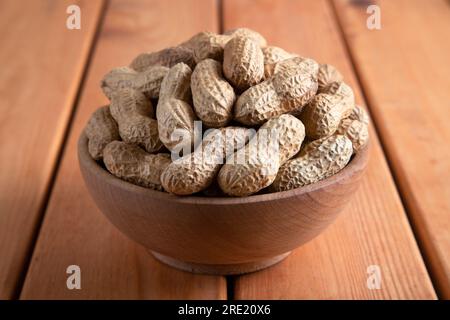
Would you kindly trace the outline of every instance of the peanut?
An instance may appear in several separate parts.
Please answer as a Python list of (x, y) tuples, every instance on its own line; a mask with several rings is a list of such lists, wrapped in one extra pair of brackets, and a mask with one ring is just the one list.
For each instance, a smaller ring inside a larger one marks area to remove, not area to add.
[(262, 51), (258, 44), (250, 38), (240, 36), (236, 36), (226, 43), (224, 51), (223, 68), (225, 76), (236, 89), (241, 92), (258, 83), (261, 81), (264, 75), (264, 59)]
[(108, 99), (111, 100), (113, 93), (119, 89), (127, 87), (132, 87), (131, 83), (133, 82), (135, 78), (138, 73), (134, 70), (128, 67), (119, 67), (113, 69), (104, 76), (100, 83), (101, 88)]
[(367, 125), (368, 125), (370, 121), (367, 113), (361, 106), (355, 105), (352, 109), (350, 114), (348, 117), (348, 119), (355, 120), (357, 120)]
[(94, 160), (101, 160), (103, 156), (103, 150), (107, 144), (115, 140), (120, 140), (118, 125), (112, 117), (108, 106), (104, 106), (96, 110), (91, 116), (88, 122), (84, 131), (88, 139), (88, 150), (90, 154)]
[(269, 78), (275, 74), (281, 72), (285, 72), (289, 69), (301, 67), (303, 61), (308, 60), (311, 64), (313, 61), (316, 65), (313, 67), (318, 69), (314, 72), (317, 73), (319, 67), (318, 64), (314, 60), (303, 57), (297, 55), (290, 58), (284, 59), (275, 63), (269, 65), (264, 67), (268, 68), (269, 74)]
[[(365, 110), (355, 104), (354, 94), (337, 69), (329, 64), (319, 64), (315, 61), (267, 44), (263, 36), (248, 28), (238, 28), (219, 34), (211, 32), (200, 32), (179, 45), (155, 52), (139, 54), (129, 66), (112, 69), (101, 81), (101, 88), (111, 102), (109, 107), (104, 107), (93, 113), (85, 130), (92, 159), (103, 161), (107, 169), (119, 178), (139, 185), (180, 195), (196, 194), (210, 196), (246, 196), (263, 192), (287, 190), (316, 182), (338, 172), (347, 164), (353, 153), (358, 153), (367, 145), (369, 117)], [(196, 141), (203, 132), (194, 124), (197, 116), (207, 128), (202, 141)], [(165, 146), (174, 156), (183, 155), (172, 163), (168, 154), (155, 154)], [(156, 118), (152, 102), (157, 99)], [(238, 127), (233, 124), (240, 123), (251, 128)]]
[(185, 195), (192, 194), (207, 189), (214, 180), (225, 158), (230, 154), (239, 148), (243, 147), (248, 140), (250, 133), (249, 129), (237, 127), (225, 127), (227, 128), (215, 129), (203, 139), (201, 146), (192, 153), (174, 161), (162, 172), (161, 181), (166, 191), (179, 195)]
[(219, 61), (223, 60), (224, 47), (229, 40), (236, 36), (243, 36), (251, 39), (257, 43), (260, 47), (266, 46), (267, 42), (260, 34), (252, 30), (245, 28), (240, 28), (228, 31), (223, 35), (210, 32), (201, 32), (179, 45), (185, 47), (193, 51), (194, 57), (196, 63), (206, 59), (213, 59)]
[(348, 115), (348, 110), (344, 102), (339, 96), (323, 93), (322, 93), (315, 96), (309, 104), (304, 109), (300, 114), (300, 118), (304, 124), (306, 129), (306, 134), (309, 139), (314, 140), (332, 135), (337, 129), (342, 119)]
[(175, 65), (182, 62), (186, 64), (192, 68), (195, 66), (195, 62), (192, 50), (188, 48), (181, 46), (174, 47), (170, 47), (156, 52), (147, 53), (143, 53), (134, 58), (129, 67), (139, 72), (145, 71), (148, 67), (157, 65), (171, 68)]
[[(255, 136), (243, 149), (238, 151), (227, 159), (227, 161), (220, 171), (218, 177), (218, 182), (221, 189), (227, 194), (233, 196), (247, 196), (255, 193), (268, 186), (274, 181), (279, 167), (299, 151), (304, 138), (304, 127), (300, 120), (290, 115), (282, 115), (266, 122), (258, 131)], [(263, 143), (270, 142), (266, 140), (272, 132), (279, 136), (275, 142), (277, 150), (274, 152)], [(245, 158), (239, 160), (243, 155)]]
[(249, 38), (256, 42), (260, 47), (264, 47), (267, 46), (267, 42), (265, 38), (259, 33), (253, 30), (246, 28), (235, 28), (237, 29), (232, 29), (225, 32), (224, 35), (229, 35), (227, 36), (234, 37), (239, 36)]
[(141, 92), (131, 88), (123, 88), (113, 93), (110, 108), (112, 117), (117, 121), (119, 128), (119, 134), (123, 141), (130, 143), (134, 143), (142, 147), (149, 153), (156, 152), (162, 148), (162, 144), (159, 138), (157, 121), (153, 119), (154, 115), (152, 104)]
[(233, 87), (223, 78), (222, 71), (222, 66), (220, 62), (211, 59), (207, 59), (198, 63), (192, 74), (191, 85), (194, 109), (198, 117), (202, 120), (204, 124), (210, 127), (223, 127), (232, 119), (232, 109), (235, 99), (235, 95)]
[(351, 111), (355, 104), (355, 100), (353, 90), (347, 84), (342, 81), (338, 81), (336, 82), (332, 82), (322, 89), (323, 93), (330, 94), (338, 97), (342, 100), (344, 111), (343, 117), (350, 115)]
[(115, 68), (105, 75), (101, 82), (101, 87), (106, 96), (111, 100), (112, 94), (119, 89), (129, 87), (140, 91), (145, 94), (149, 98), (158, 98), (161, 84), (164, 77), (168, 72), (169, 68), (162, 66), (151, 66), (142, 72), (138, 72), (128, 67), (123, 67)]
[(352, 143), (354, 153), (356, 153), (360, 150), (367, 145), (369, 137), (368, 128), (367, 124), (358, 120), (354, 120), (347, 118), (342, 120), (336, 132), (338, 134), (344, 135), (349, 138)]
[(136, 145), (127, 143), (122, 141), (113, 141), (106, 146), (103, 153), (103, 158), (105, 165), (109, 172), (119, 178), (144, 187), (162, 191), (163, 189), (160, 182), (160, 176), (164, 169), (171, 163), (170, 156), (168, 153), (150, 154), (147, 153)]
[(268, 47), (263, 47), (262, 50), (264, 58), (264, 79), (268, 79), (269, 77), (273, 75), (275, 66), (278, 62), (298, 56), (298, 55), (290, 53), (281, 48), (273, 46), (266, 46)]
[(210, 32), (200, 32), (187, 41), (181, 44), (181, 46), (191, 49), (193, 53), (194, 59), (197, 63), (203, 60), (208, 59), (213, 59), (218, 61), (222, 61), (223, 57), (223, 52), (225, 44), (229, 41), (230, 37), (229, 36), (221, 35)]
[(328, 85), (334, 82), (339, 82), (343, 80), (343, 76), (341, 74), (336, 68), (331, 65), (327, 64), (321, 64), (319, 68), (318, 77), (318, 84), (319, 88), (318, 91), (319, 93), (323, 92), (324, 88)]
[(353, 152), (352, 143), (346, 136), (340, 135), (334, 135), (315, 142), (302, 152), (300, 156), (286, 162), (279, 170), (275, 180), (269, 189), (274, 192), (290, 190), (310, 184), (324, 179), (338, 172), (347, 165)]
[[(157, 107), (157, 112), (156, 116), (158, 123), (159, 137), (162, 142), (170, 151), (177, 147), (186, 148), (191, 146), (194, 141), (194, 126), (195, 114), (190, 104), (191, 96), (190, 83), (192, 71), (185, 63), (179, 63), (172, 67), (163, 80), (160, 91), (160, 96)], [(181, 134), (181, 136), (176, 137), (177, 134)]]
[(294, 58), (283, 61), (282, 67), (270, 78), (246, 90), (237, 100), (234, 111), (234, 117), (237, 121), (246, 125), (258, 125), (273, 117), (296, 110), (299, 110), (313, 98), (317, 90), (318, 85), (317, 80), (318, 65), (313, 59)]

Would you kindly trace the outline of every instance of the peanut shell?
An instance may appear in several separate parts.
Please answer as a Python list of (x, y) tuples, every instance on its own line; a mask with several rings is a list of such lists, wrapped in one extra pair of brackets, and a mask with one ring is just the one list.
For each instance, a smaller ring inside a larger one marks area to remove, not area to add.
[(268, 47), (263, 47), (262, 50), (264, 58), (264, 79), (268, 79), (269, 77), (273, 75), (275, 66), (278, 62), (298, 56), (298, 55), (290, 53), (281, 48), (274, 46), (266, 46)]
[(161, 177), (162, 184), (167, 191), (178, 195), (185, 195), (192, 194), (207, 189), (214, 180), (225, 158), (239, 148), (243, 147), (248, 140), (250, 134), (249, 129), (237, 127), (225, 127), (227, 128), (215, 129), (203, 139), (201, 146), (192, 153), (174, 161), (165, 169)]
[(156, 52), (147, 53), (143, 53), (134, 58), (129, 67), (139, 72), (145, 71), (148, 67), (157, 65), (162, 66), (168, 67), (170, 68), (179, 63), (184, 63), (193, 68), (195, 65), (194, 55), (192, 50), (188, 48), (182, 46), (178, 46), (174, 47), (170, 47)]
[[(243, 148), (228, 158), (226, 163), (221, 169), (218, 176), (218, 182), (221, 189), (227, 194), (233, 196), (248, 196), (255, 193), (268, 186), (273, 182), (280, 166), (299, 151), (304, 138), (304, 127), (300, 120), (291, 115), (286, 114), (270, 120), (265, 123), (258, 131), (255, 137)], [(272, 132), (279, 136), (275, 140), (265, 141)], [(273, 145), (267, 146), (274, 143), (277, 150), (273, 150)]]
[(248, 89), (237, 99), (234, 110), (234, 119), (246, 125), (256, 125), (264, 123), (267, 120), (282, 114), (301, 110), (314, 96), (317, 90), (317, 80), (318, 64), (311, 59), (297, 58), (285, 60), (280, 70), (267, 80)]
[(158, 124), (154, 118), (153, 108), (151, 103), (145, 95), (139, 91), (131, 88), (120, 89), (113, 94), (110, 109), (113, 118), (117, 121), (119, 129), (119, 134), (123, 141), (136, 144), (150, 153), (159, 151), (162, 147), (158, 132)]
[[(185, 63), (179, 63), (171, 68), (161, 84), (160, 95), (158, 103), (156, 116), (158, 123), (159, 137), (162, 142), (170, 151), (177, 147), (186, 148), (194, 144), (194, 125), (195, 115), (190, 103), (191, 96), (190, 83), (192, 71)], [(185, 138), (183, 140), (180, 134)]]
[(197, 115), (207, 127), (224, 127), (232, 118), (232, 108), (236, 97), (233, 88), (224, 78), (222, 72), (222, 65), (217, 61), (211, 59), (207, 59), (198, 63), (192, 74), (191, 82), (191, 86), (194, 108)]
[(111, 100), (113, 93), (120, 89), (129, 87), (138, 90), (145, 94), (147, 98), (158, 98), (161, 84), (164, 77), (168, 72), (169, 68), (162, 66), (151, 66), (142, 72), (138, 72), (128, 67), (123, 67), (115, 68), (105, 75), (101, 82), (101, 87), (105, 95)]
[(353, 91), (350, 86), (348, 86), (345, 82), (341, 81), (336, 81), (338, 82), (333, 82), (329, 84), (323, 88), (323, 93), (330, 94), (338, 97), (342, 100), (343, 104), (343, 117), (345, 118), (349, 116), (352, 110), (355, 105), (355, 100)]
[(237, 91), (241, 92), (255, 85), (261, 81), (264, 75), (264, 59), (262, 51), (259, 45), (255, 41), (250, 38), (240, 36), (236, 36), (231, 39), (225, 46), (224, 52), (223, 69), (225, 77), (226, 77)]
[(324, 88), (328, 85), (334, 82), (340, 82), (344, 79), (342, 75), (336, 68), (331, 65), (327, 64), (321, 64), (319, 68), (318, 77), (318, 87), (319, 85), (318, 91), (319, 93), (323, 92)]
[(234, 29), (228, 30), (223, 34), (231, 37), (235, 37), (239, 36), (249, 38), (256, 42), (260, 47), (264, 47), (267, 46), (267, 42), (265, 38), (259, 33), (255, 31), (248, 28), (238, 28)]
[(317, 182), (337, 173), (346, 166), (350, 159), (353, 151), (352, 147), (352, 143), (346, 136), (340, 135), (334, 135), (323, 139), (317, 144), (308, 147), (308, 152), (304, 152), (301, 156), (287, 161), (279, 170), (276, 178), (269, 189), (274, 192), (284, 191), (293, 189)]
[(137, 185), (156, 190), (163, 191), (160, 180), (161, 173), (171, 162), (169, 153), (149, 154), (137, 146), (135, 145), (120, 141), (115, 141), (108, 144), (104, 150), (103, 157), (105, 165), (109, 172), (119, 178)]
[(118, 126), (111, 114), (108, 106), (104, 106), (96, 110), (91, 116), (88, 122), (84, 131), (88, 139), (88, 151), (94, 160), (101, 160), (103, 156), (103, 150), (107, 144), (113, 141), (120, 139)]
[(309, 139), (314, 140), (329, 136), (335, 133), (342, 119), (345, 118), (345, 111), (346, 109), (341, 98), (335, 95), (322, 93), (315, 96), (312, 101), (308, 104), (300, 114), (300, 118), (305, 126), (306, 134)]
[(338, 128), (336, 132), (338, 134), (344, 135), (349, 138), (352, 143), (353, 147), (353, 152), (356, 153), (360, 150), (367, 145), (369, 139), (368, 126), (367, 124), (362, 122), (358, 120), (354, 120), (347, 118), (348, 119), (343, 119)]
[(357, 120), (368, 125), (370, 121), (369, 115), (368, 114), (361, 106), (357, 105), (355, 105), (352, 109), (350, 115), (346, 118), (353, 120)]

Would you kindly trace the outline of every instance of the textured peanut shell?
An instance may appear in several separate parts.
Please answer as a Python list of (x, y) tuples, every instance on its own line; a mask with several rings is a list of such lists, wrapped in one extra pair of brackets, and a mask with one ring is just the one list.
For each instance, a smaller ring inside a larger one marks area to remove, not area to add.
[(154, 112), (152, 104), (150, 100), (141, 92), (132, 88), (126, 87), (128, 88), (121, 88), (114, 92), (111, 98), (110, 110), (113, 117), (118, 123), (124, 118), (125, 118), (132, 114), (137, 114), (154, 118)]
[(356, 153), (360, 151), (363, 147), (367, 145), (369, 138), (368, 125), (358, 120), (353, 120), (348, 118), (342, 120), (336, 132), (338, 134), (344, 135), (349, 138), (352, 143), (353, 147), (353, 152)]
[(268, 46), (263, 48), (262, 49), (262, 50), (264, 58), (264, 64), (271, 64), (276, 63), (296, 56), (298, 55), (290, 53), (279, 47), (273, 46)]
[(334, 66), (327, 64), (321, 64), (319, 68), (318, 77), (318, 87), (319, 85), (318, 92), (323, 92), (323, 91), (326, 86), (334, 82), (339, 82), (343, 80), (343, 76), (342, 75)]
[(258, 125), (263, 123), (267, 120), (282, 114), (300, 110), (315, 96), (317, 89), (317, 79), (318, 65), (314, 60), (301, 58), (292, 58), (296, 60), (287, 59), (281, 70), (268, 79), (248, 89), (237, 99), (234, 110), (234, 119), (246, 125)]
[(341, 98), (337, 96), (323, 93), (322, 93), (315, 96), (312, 101), (308, 104), (300, 114), (300, 118), (305, 126), (306, 131), (306, 135), (310, 140), (314, 140), (329, 136), (335, 133), (342, 119), (345, 118), (345, 113), (346, 109)]
[(174, 47), (170, 47), (156, 52), (147, 53), (143, 53), (134, 58), (129, 67), (139, 72), (145, 71), (148, 67), (157, 65), (171, 68), (173, 66), (181, 62), (186, 64), (192, 68), (195, 66), (195, 63), (193, 51), (189, 48), (181, 46)]
[(107, 98), (111, 100), (113, 93), (119, 89), (128, 87), (132, 87), (132, 84), (137, 74), (136, 71), (128, 67), (119, 67), (113, 69), (104, 76), (100, 83), (101, 88)]
[(161, 84), (164, 77), (168, 72), (169, 68), (162, 66), (151, 66), (142, 72), (138, 72), (128, 67), (123, 67), (115, 68), (105, 75), (101, 82), (101, 87), (105, 95), (111, 100), (113, 93), (120, 89), (129, 87), (142, 92), (149, 98), (158, 98)]
[(255, 41), (250, 38), (239, 36), (235, 36), (225, 45), (224, 53), (223, 66), (224, 75), (234, 87), (237, 91), (241, 92), (255, 85), (261, 81), (264, 75), (264, 59), (262, 51), (259, 45)]
[(277, 62), (272, 64), (266, 65), (265, 64), (265, 68), (269, 68), (268, 71), (269, 73), (267, 79), (277, 73), (284, 72), (288, 69), (298, 68), (305, 69), (318, 69), (312, 72), (317, 76), (319, 66), (317, 62), (312, 59), (307, 58), (296, 55), (294, 56)]
[(202, 148), (198, 148), (192, 153), (174, 161), (165, 169), (161, 177), (161, 181), (166, 191), (179, 195), (189, 195), (207, 189), (213, 182), (225, 158), (239, 147), (243, 147), (248, 140), (249, 136), (249, 130), (245, 128), (235, 127), (225, 127), (227, 128), (216, 129), (205, 137), (201, 144)]
[(264, 58), (264, 78), (267, 79), (271, 76), (273, 75), (275, 66), (277, 63), (287, 59), (289, 59), (297, 56), (296, 54), (290, 53), (281, 48), (274, 46), (266, 46), (268, 47), (263, 47), (262, 50)]
[(231, 37), (209, 32), (201, 32), (180, 45), (192, 50), (195, 62), (198, 63), (203, 60), (208, 59), (213, 59), (218, 61), (222, 61), (223, 57), (223, 53), (224, 47), (230, 38)]
[(357, 120), (368, 125), (370, 121), (369, 115), (368, 114), (361, 106), (357, 105), (355, 105), (352, 109), (350, 115), (346, 118), (353, 120)]
[(160, 95), (158, 103), (156, 116), (158, 123), (159, 138), (168, 149), (172, 150), (176, 147), (182, 147), (180, 139), (175, 139), (172, 135), (175, 131), (184, 133), (189, 139), (182, 140), (184, 144), (192, 145), (194, 141), (194, 125), (195, 115), (193, 109), (189, 103), (191, 94), (190, 85), (192, 71), (185, 63), (179, 63), (171, 68), (161, 84)]
[(224, 47), (229, 40), (236, 36), (244, 36), (253, 40), (261, 46), (261, 47), (266, 46), (267, 42), (260, 34), (252, 30), (245, 28), (237, 28), (229, 31), (222, 35), (211, 32), (201, 32), (195, 35), (188, 40), (179, 45), (192, 50), (196, 63), (206, 59), (213, 59), (222, 62), (223, 58)]
[(126, 142), (135, 144), (143, 148), (148, 152), (151, 153), (159, 151), (162, 147), (162, 143), (159, 138), (158, 129), (158, 125), (157, 120), (145, 116), (137, 115), (131, 115), (120, 122), (119, 123), (119, 130), (122, 140)]
[(256, 42), (260, 47), (264, 47), (267, 46), (267, 42), (265, 38), (259, 33), (255, 31), (248, 28), (238, 28), (234, 29), (228, 30), (223, 34), (231, 37), (235, 37), (239, 36), (249, 38)]
[(115, 141), (110, 143), (105, 147), (103, 155), (104, 163), (109, 172), (119, 178), (137, 185), (156, 190), (163, 191), (160, 180), (161, 173), (171, 162), (169, 153), (149, 154), (137, 146), (135, 145), (120, 141)]
[(152, 66), (137, 74), (133, 81), (133, 88), (138, 90), (145, 94), (147, 98), (158, 99), (159, 95), (161, 84), (164, 78), (167, 74), (170, 68), (163, 66)]
[(198, 63), (192, 74), (191, 81), (191, 88), (194, 108), (197, 115), (207, 127), (224, 127), (232, 118), (232, 109), (236, 97), (233, 88), (224, 78), (222, 72), (222, 65), (217, 61), (211, 59), (207, 59)]
[[(304, 127), (300, 120), (290, 115), (282, 115), (266, 122), (258, 131), (256, 135), (246, 146), (243, 150), (245, 157), (245, 162), (236, 161), (239, 157), (237, 152), (228, 158), (226, 163), (221, 169), (218, 176), (218, 182), (221, 189), (227, 194), (233, 196), (248, 196), (255, 193), (268, 186), (273, 182), (278, 171), (279, 166), (298, 153), (304, 138)], [(278, 153), (272, 152), (260, 152), (257, 146), (264, 131), (267, 132), (274, 129), (278, 134)]]
[(120, 137), (126, 142), (136, 144), (150, 153), (157, 152), (163, 147), (159, 137), (157, 120), (150, 118), (154, 116), (153, 109), (150, 101), (144, 94), (137, 90), (129, 88), (125, 88), (117, 91), (113, 94), (110, 107), (111, 113), (113, 117), (118, 123)]
[(274, 192), (284, 191), (293, 189), (317, 182), (337, 173), (346, 166), (350, 159), (353, 151), (352, 147), (352, 143), (346, 136), (340, 135), (333, 135), (322, 140), (307, 152), (298, 157), (288, 161), (280, 167), (276, 178), (269, 189)]
[(352, 110), (355, 105), (355, 100), (353, 91), (349, 85), (342, 81), (336, 81), (338, 82), (333, 82), (329, 84), (323, 88), (323, 93), (330, 94), (339, 97), (342, 101), (344, 110), (343, 111), (343, 118), (348, 117), (352, 111)]
[(86, 126), (84, 131), (88, 139), (88, 150), (91, 156), (95, 160), (101, 160), (103, 156), (103, 150), (107, 144), (113, 141), (120, 139), (118, 125), (112, 117), (108, 106), (104, 106), (96, 110), (91, 116)]

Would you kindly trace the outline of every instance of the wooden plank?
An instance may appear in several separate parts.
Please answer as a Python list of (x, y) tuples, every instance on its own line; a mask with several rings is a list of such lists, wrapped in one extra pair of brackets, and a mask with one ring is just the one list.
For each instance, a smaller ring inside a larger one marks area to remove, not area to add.
[[(0, 134), (1, 138), (0, 159), (0, 299), (9, 299), (15, 297), (30, 256), (30, 250), (33, 246), (36, 230), (39, 224), (61, 146), (100, 17), (103, 4), (102, 0), (94, 1), (83, 0), (77, 1), (30, 1), (24, 5), (21, 1), (7, 0), (0, 3), (0, 36), (1, 42), (0, 59), (3, 63), (0, 75)], [(66, 29), (67, 7), (72, 4), (77, 4), (82, 12), (80, 31)]]
[[(115, 66), (127, 65), (136, 55), (144, 51), (153, 51), (178, 43), (203, 29), (217, 30), (218, 22), (215, 2), (211, 0), (205, 1), (188, 0), (168, 1), (159, 0), (147, 1), (138, 1), (113, 0), (109, 5), (88, 76), (56, 181), (42, 229), (21, 296), (22, 299), (132, 299), (136, 298), (149, 299), (181, 299), (226, 298), (226, 282), (224, 277), (202, 276), (179, 271), (163, 265), (150, 256), (145, 249), (125, 237), (105, 218), (95, 206), (86, 189), (79, 171), (76, 153), (76, 144), (80, 133), (94, 109), (108, 102), (99, 88), (99, 81), (105, 73)], [(68, 290), (66, 286), (66, 268), (73, 264), (81, 267), (81, 290)]]
[(449, 109), (450, 89), (450, 6), (448, 1), (441, 0), (425, 1), (421, 0), (409, 1), (377, 1), (381, 11), (381, 30), (367, 30), (366, 25), (367, 13), (364, 7), (357, 7), (343, 1), (336, 1), (337, 11), (361, 80), (379, 130), (414, 227), (424, 251), (436, 287), (440, 296), (450, 300), (450, 149), (447, 145), (450, 138), (450, 114)]
[[(316, 239), (300, 248), (284, 261), (273, 267), (262, 272), (236, 277), (234, 297), (238, 299), (393, 299), (417, 298), (430, 299), (435, 298), (435, 294), (409, 225), (403, 208), (376, 135), (372, 127), (371, 134), (371, 157), (366, 175), (358, 192), (338, 221)], [(354, 89), (358, 102), (364, 104), (340, 35), (331, 6), (327, 1), (291, 1), (285, 0), (273, 2), (257, 1), (226, 0), (224, 4), (224, 24), (226, 29), (244, 25), (257, 30), (267, 37), (269, 43), (334, 65), (343, 73), (347, 81)], [(367, 270), (370, 265), (380, 266), (381, 288), (377, 290), (370, 290), (367, 285), (368, 275)]]

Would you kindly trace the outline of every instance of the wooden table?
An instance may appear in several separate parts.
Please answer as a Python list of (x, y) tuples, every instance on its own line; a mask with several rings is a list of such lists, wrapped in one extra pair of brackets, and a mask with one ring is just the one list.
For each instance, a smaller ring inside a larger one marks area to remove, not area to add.
[[(375, 1), (381, 10), (381, 30), (369, 30), (366, 25), (369, 1), (323, 0), (221, 0), (131, 0), (30, 1), (26, 6), (17, 1), (7, 0), (0, 3), (0, 57), (3, 64), (0, 76), (0, 298), (5, 299), (315, 299), (421, 299), (450, 298), (450, 130), (450, 59), (450, 4), (444, 0), (391, 0)], [(177, 271), (159, 263), (140, 246), (129, 240), (111, 225), (95, 206), (82, 181), (76, 157), (76, 141), (91, 112), (107, 102), (98, 86), (102, 76), (113, 67), (128, 64), (139, 52), (152, 51), (181, 42), (202, 29), (217, 32), (245, 25), (262, 33), (270, 43), (318, 60), (336, 65), (356, 92), (357, 102), (368, 107), (373, 121), (371, 127), (372, 143), (370, 164), (361, 188), (338, 221), (317, 238), (297, 250), (282, 263), (260, 272), (234, 277), (204, 276)], [(81, 9), (81, 30), (66, 29), (66, 7), (75, 2)], [(67, 290), (68, 265), (79, 265), (82, 273), (82, 290)], [(370, 289), (367, 284), (372, 268), (378, 268), (382, 287)]]

